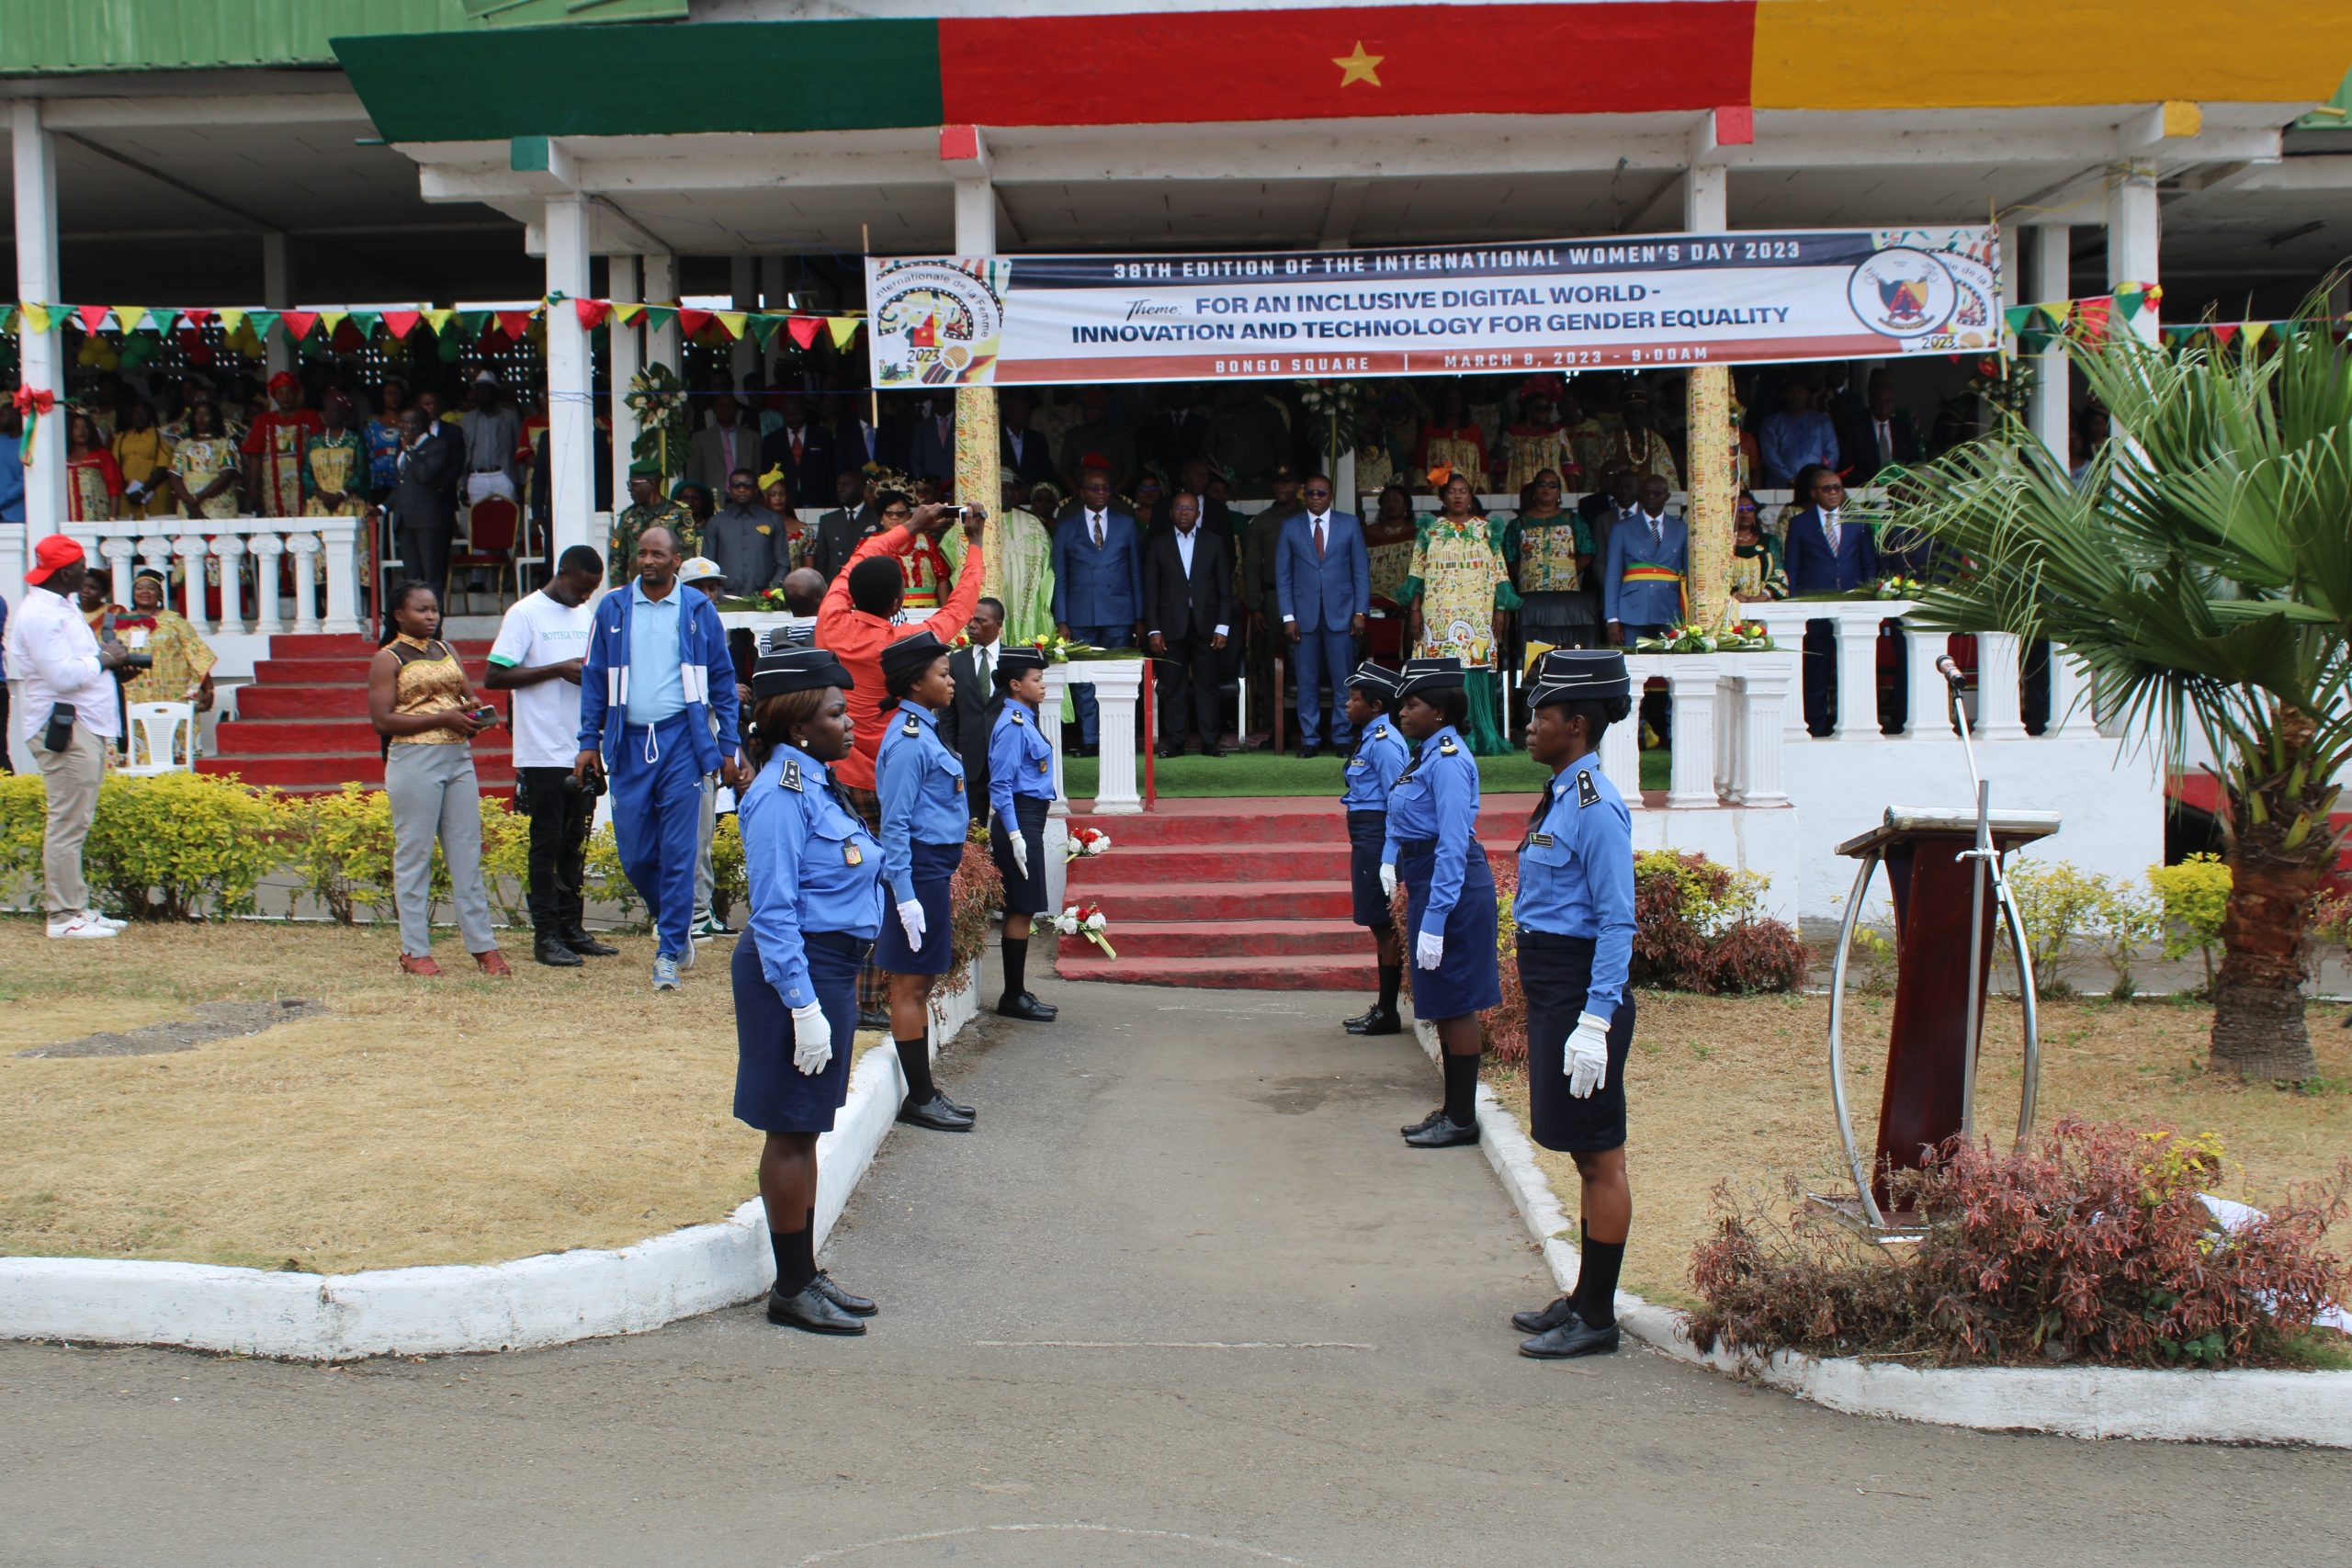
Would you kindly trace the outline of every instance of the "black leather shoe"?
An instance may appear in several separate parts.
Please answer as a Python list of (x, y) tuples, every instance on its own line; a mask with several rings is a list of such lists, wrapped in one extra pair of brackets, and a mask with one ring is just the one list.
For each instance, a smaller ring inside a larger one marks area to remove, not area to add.
[(533, 956), (539, 964), (556, 967), (578, 967), (583, 965), (584, 960), (560, 938), (553, 935), (540, 935), (534, 940)]
[(1295, 755), (1300, 760), (1311, 760), (1320, 756), (1320, 748), (1313, 745), (1306, 745), (1299, 748)]
[(1376, 1008), (1359, 1023), (1351, 1021), (1349, 1032), (1359, 1036), (1379, 1036), (1401, 1033), (1401, 1017), (1396, 1010)]
[(1563, 1295), (1543, 1309), (1511, 1314), (1510, 1324), (1521, 1332), (1532, 1335), (1543, 1335), (1564, 1325), (1576, 1314), (1572, 1297)]
[(957, 1111), (935, 1093), (920, 1106), (910, 1100), (903, 1103), (896, 1117), (898, 1122), (943, 1132), (969, 1132), (975, 1124), (971, 1116)]
[(882, 1011), (860, 1009), (857, 1015), (856, 1029), (860, 1031), (887, 1032), (891, 1028), (889, 1014)]
[(618, 948), (602, 942), (588, 933), (582, 929), (575, 929), (562, 936), (563, 944), (576, 954), (597, 957), (618, 955)]
[(1376, 1003), (1363, 1013), (1343, 1021), (1343, 1027), (1349, 1033), (1358, 1033), (1380, 1013), (1381, 1010)]
[(860, 1319), (841, 1309), (813, 1281), (793, 1296), (783, 1296), (772, 1288), (767, 1300), (766, 1314), (769, 1323), (818, 1334), (850, 1336), (865, 1335), (867, 1327)]
[(1424, 1149), (1444, 1148), (1476, 1144), (1480, 1135), (1475, 1123), (1454, 1123), (1442, 1114), (1431, 1126), (1406, 1134), (1405, 1140), (1408, 1146)]
[(1162, 744), (1155, 748), (1155, 755), (1161, 760), (1180, 758), (1185, 754), (1183, 748), (1180, 746)]
[(1572, 1316), (1568, 1322), (1522, 1342), (1519, 1353), (1533, 1359), (1566, 1359), (1616, 1351), (1620, 1342), (1620, 1326), (1614, 1322), (1601, 1328), (1591, 1327), (1579, 1317)]
[(954, 1100), (944, 1095), (944, 1091), (937, 1091), (937, 1098), (940, 1102), (960, 1115), (976, 1120), (977, 1113), (974, 1108)]
[(1068, 755), (1079, 758), (1092, 758), (1097, 756), (1099, 748), (1093, 744), (1081, 743), (1069, 749)]
[(1399, 1128), (1400, 1134), (1408, 1137), (1424, 1132), (1444, 1121), (1444, 1112), (1442, 1107), (1430, 1111), (1420, 1122)]
[(1043, 1022), (1052, 1021), (1057, 1014), (1025, 993), (1001, 998), (996, 1008), (997, 1015), (1023, 1021)]
[(1024, 990), (1022, 994), (1023, 999), (1032, 1008), (1041, 1012), (1049, 1020), (1058, 1017), (1058, 1009), (1057, 1005), (1046, 1003), (1030, 992)]
[(812, 1280), (812, 1288), (833, 1305), (859, 1319), (876, 1315), (879, 1307), (873, 1300), (849, 1292), (831, 1279), (828, 1271), (820, 1269)]

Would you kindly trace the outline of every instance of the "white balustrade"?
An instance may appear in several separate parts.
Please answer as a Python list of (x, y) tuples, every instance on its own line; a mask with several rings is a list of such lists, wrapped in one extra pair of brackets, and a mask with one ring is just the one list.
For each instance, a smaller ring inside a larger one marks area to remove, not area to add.
[[(199, 633), (306, 631), (349, 633), (359, 631), (357, 569), (361, 520), (353, 517), (190, 519), (160, 517), (73, 523), (62, 529), (113, 574), (117, 601), (129, 603), (130, 579), (140, 569), (181, 573), (180, 611)], [(28, 560), (24, 527), (0, 528), (0, 582), (20, 586)], [(243, 619), (240, 561), (249, 555), (253, 560), (254, 621), (249, 627)], [(290, 623), (279, 589), (278, 569), (290, 556), (293, 568), (294, 600)], [(208, 612), (208, 562), (217, 562), (220, 615), (217, 620)], [(327, 564), (322, 615), (315, 563), (322, 551)]]
[(2097, 734), (2097, 718), (2082, 665), (2057, 645), (2051, 646), (2049, 661), (2050, 715), (2044, 737), (2080, 739)]
[(1840, 605), (1835, 619), (1837, 642), (1836, 663), (1837, 716), (1833, 732), (1840, 739), (1878, 738), (1882, 732), (1877, 696), (1876, 657), (1881, 624), (1887, 613), (1878, 603), (1865, 602), (1855, 605)]
[(2020, 651), (2018, 638), (2009, 633), (1986, 632), (1977, 634), (1977, 706), (1973, 729), (1974, 738), (1985, 740), (2015, 740), (2028, 737), (2022, 720), (2020, 694)]
[(1784, 807), (1792, 804), (1783, 782), (1784, 712), (1791, 707), (1795, 656), (1776, 651), (1725, 656), (1736, 696), (1733, 706), (1738, 740), (1727, 799), (1734, 806), (1762, 808)]
[(1722, 660), (1732, 656), (1670, 656), (1666, 669), (1670, 711), (1670, 780), (1666, 805), (1671, 810), (1719, 805), (1717, 757), (1717, 696), (1723, 675)]
[(1611, 724), (1601, 736), (1600, 757), (1602, 770), (1633, 811), (1643, 809), (1640, 777), (1640, 705), (1644, 682), (1651, 671), (1647, 667), (1660, 660), (1657, 656), (1628, 655), (1627, 662), (1632, 671), (1632, 693), (1635, 709), (1624, 722)]
[(1948, 681), (1936, 663), (1949, 652), (1948, 636), (1906, 626), (1904, 635), (1908, 715), (1902, 733), (1908, 739), (1925, 743), (1940, 740), (1957, 743), (1958, 736), (1951, 722)]

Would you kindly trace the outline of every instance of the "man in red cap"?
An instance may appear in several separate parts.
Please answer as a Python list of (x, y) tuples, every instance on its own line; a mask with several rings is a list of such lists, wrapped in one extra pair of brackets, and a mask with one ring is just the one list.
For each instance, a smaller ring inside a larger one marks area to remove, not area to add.
[(274, 406), (253, 421), (241, 449), (246, 459), (246, 491), (257, 515), (294, 518), (302, 514), (302, 465), (309, 440), (324, 433), (320, 413), (304, 406), (301, 381), (288, 371), (271, 376), (266, 386)]
[(87, 570), (82, 546), (63, 535), (40, 539), (26, 581), (32, 590), (8, 622), (4, 666), (20, 684), (18, 727), (43, 776), (47, 802), (43, 855), (48, 935), (60, 939), (112, 938), (122, 923), (94, 912), (82, 867), (82, 848), (96, 809), (106, 749), (120, 732), (112, 672), (127, 664), (129, 652), (119, 641), (101, 645), (74, 601)]

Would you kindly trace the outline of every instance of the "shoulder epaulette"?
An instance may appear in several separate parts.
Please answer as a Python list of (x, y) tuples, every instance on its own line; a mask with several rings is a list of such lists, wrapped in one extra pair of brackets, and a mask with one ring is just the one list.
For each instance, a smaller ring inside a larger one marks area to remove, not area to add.
[(1458, 754), (1460, 749), (1455, 741), (1450, 737), (1440, 742), (1439, 750), (1440, 754), (1445, 756), (1453, 756)]
[(1592, 779), (1589, 769), (1579, 770), (1577, 776), (1577, 797), (1580, 809), (1599, 803), (1601, 797)]
[(1022, 713), (1015, 711), (1011, 716), (1012, 722), (1017, 726), (1024, 724), (1025, 720)]
[(920, 735), (922, 728), (920, 722), (910, 715), (906, 720), (902, 731), (910, 736)]
[(803, 787), (800, 770), (797, 761), (787, 761), (779, 774), (778, 781), (781, 787), (799, 793)]

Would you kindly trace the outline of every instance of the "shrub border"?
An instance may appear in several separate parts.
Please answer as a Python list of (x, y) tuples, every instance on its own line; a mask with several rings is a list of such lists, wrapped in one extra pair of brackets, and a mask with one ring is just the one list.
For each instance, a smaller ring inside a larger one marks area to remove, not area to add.
[[(1686, 1314), (1621, 1290), (1614, 1300), (1624, 1330), (1667, 1356), (1745, 1381), (1757, 1382), (1840, 1412), (1990, 1431), (2039, 1431), (2076, 1438), (2301, 1445), (2352, 1450), (2352, 1371), (2174, 1371), (2098, 1367), (1919, 1369), (1852, 1358), (1825, 1358), (1784, 1350), (1768, 1358), (1700, 1349), (1689, 1337)], [(1534, 1159), (1533, 1146), (1515, 1115), (1483, 1083), (1476, 1093), (1480, 1146), (1537, 1245), (1560, 1291), (1572, 1291), (1581, 1267), (1566, 1213)], [(1416, 1022), (1417, 1038), (1433, 1059), (1439, 1047), (1432, 1026)]]
[[(572, 1249), (489, 1265), (414, 1267), (326, 1276), (187, 1263), (69, 1258), (0, 1257), (0, 1337), (100, 1344), (158, 1345), (304, 1361), (342, 1361), (390, 1354), (444, 1354), (530, 1348), (648, 1329), (757, 1298), (773, 1281), (762, 1203), (754, 1197), (718, 1223), (687, 1227), (616, 1249)], [(892, 1126), (906, 1088), (895, 1051), (874, 1048), (856, 1064), (844, 1109), (820, 1142), (816, 1242), (821, 1247)], [(963, 987), (933, 1000), (933, 1054), (978, 1015), (978, 964)]]

